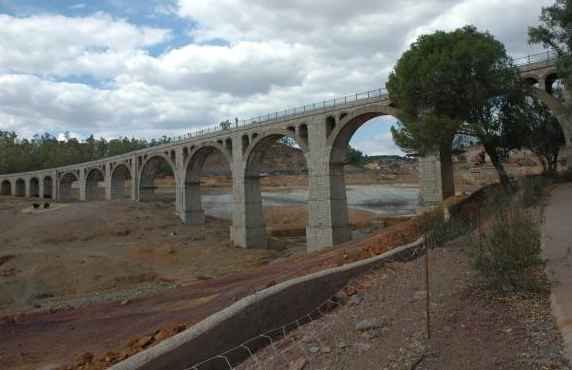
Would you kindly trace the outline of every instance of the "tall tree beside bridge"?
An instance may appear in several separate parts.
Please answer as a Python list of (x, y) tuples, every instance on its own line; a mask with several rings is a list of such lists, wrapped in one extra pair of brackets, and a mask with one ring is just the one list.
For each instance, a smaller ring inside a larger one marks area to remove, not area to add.
[(521, 147), (526, 130), (518, 123), (526, 112), (526, 87), (520, 78), (511, 58), (507, 55), (504, 45), (487, 32), (480, 32), (472, 25), (450, 32), (439, 31), (433, 34), (420, 36), (401, 57), (389, 77), (387, 87), (391, 101), (396, 105), (399, 111), (399, 124), (392, 131), (395, 142), (407, 152), (423, 155), (440, 153), (441, 161), (450, 161), (451, 148), (455, 136), (460, 134), (473, 137), (482, 143), (493, 164), (506, 191), (513, 192), (513, 185), (502, 164), (502, 159), (508, 150)]

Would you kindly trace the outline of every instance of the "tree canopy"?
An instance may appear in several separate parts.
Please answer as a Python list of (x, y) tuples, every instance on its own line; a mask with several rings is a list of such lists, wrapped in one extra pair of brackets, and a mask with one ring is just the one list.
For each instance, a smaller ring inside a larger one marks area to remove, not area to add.
[(449, 32), (438, 31), (433, 34), (420, 36), (402, 56), (397, 63), (387, 83), (390, 99), (398, 109), (399, 124), (392, 131), (395, 142), (407, 152), (415, 152), (424, 155), (440, 152), (442, 161), (449, 158), (455, 137), (460, 134), (478, 139), (483, 144), (507, 190), (511, 190), (512, 186), (501, 163), (503, 151), (520, 147), (523, 133), (518, 121), (525, 110), (526, 86), (520, 78), (511, 58), (507, 55), (504, 45), (487, 32), (480, 32), (472, 25)]
[(95, 139), (92, 135), (82, 142), (67, 135), (65, 141), (60, 141), (55, 137), (47, 133), (36, 135), (30, 140), (26, 139), (19, 139), (16, 132), (0, 131), (0, 174), (4, 174), (31, 171), (62, 166), (95, 160), (125, 153), (160, 143), (154, 140), (150, 142), (140, 139), (121, 137), (117, 139), (107, 140), (103, 138)]

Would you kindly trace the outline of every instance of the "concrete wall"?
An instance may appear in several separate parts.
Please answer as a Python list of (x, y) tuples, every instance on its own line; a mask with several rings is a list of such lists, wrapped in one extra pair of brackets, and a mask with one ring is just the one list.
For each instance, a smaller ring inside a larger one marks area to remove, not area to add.
[[(422, 240), (417, 241), (376, 257), (294, 279), (263, 290), (240, 300), (231, 306), (209, 317), (190, 328), (110, 368), (112, 370), (173, 370), (184, 369), (218, 355), (262, 334), (295, 320), (317, 308), (344, 286), (350, 278), (381, 264), (410, 259), (419, 254), (422, 247)], [(245, 350), (242, 354), (238, 352), (234, 354), (233, 361), (245, 360), (248, 354)], [(221, 369), (213, 363), (213, 367), (201, 366), (200, 370)], [(251, 342), (249, 348), (254, 350), (257, 342)], [(267, 344), (260, 341), (260, 345)]]

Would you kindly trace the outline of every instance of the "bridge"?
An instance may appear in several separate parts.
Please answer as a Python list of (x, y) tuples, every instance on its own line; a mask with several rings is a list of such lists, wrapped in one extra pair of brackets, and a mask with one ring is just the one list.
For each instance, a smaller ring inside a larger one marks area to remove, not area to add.
[[(95, 161), (56, 168), (0, 176), (1, 194), (37, 198), (49, 197), (59, 201), (70, 201), (72, 194), (72, 183), (79, 183), (79, 201), (90, 201), (99, 199), (99, 182), (104, 184), (106, 199), (124, 198), (126, 180), (131, 180), (130, 196), (133, 201), (144, 201), (152, 199), (156, 190), (155, 182), (159, 164), (165, 162), (171, 167), (175, 181), (175, 212), (187, 225), (200, 226), (205, 224), (205, 214), (201, 201), (201, 171), (207, 158), (218, 151), (228, 162), (232, 177), (232, 223), (230, 234), (235, 245), (248, 248), (266, 248), (266, 228), (263, 216), (260, 180), (263, 156), (278, 139), (288, 136), (299, 146), (305, 157), (308, 169), (308, 224), (306, 229), (307, 249), (311, 251), (342, 243), (351, 239), (343, 168), (350, 139), (363, 124), (375, 117), (398, 114), (384, 89), (379, 89), (253, 118), (174, 138), (169, 143)], [(523, 77), (537, 87), (539, 97), (556, 113), (566, 135), (568, 166), (571, 162), (572, 120), (560, 102), (551, 95), (552, 84), (557, 78), (554, 54), (544, 53), (515, 60)], [(434, 155), (419, 159), (420, 192), (419, 209), (423, 211), (434, 208), (445, 198), (454, 194), (452, 165)]]

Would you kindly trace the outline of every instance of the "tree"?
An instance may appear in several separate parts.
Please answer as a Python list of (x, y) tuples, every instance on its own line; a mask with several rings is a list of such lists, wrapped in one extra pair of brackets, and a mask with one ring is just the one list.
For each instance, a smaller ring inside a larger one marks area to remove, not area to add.
[(422, 155), (440, 153), (441, 160), (450, 166), (452, 146), (456, 135), (460, 134), (478, 139), (482, 143), (496, 168), (504, 188), (509, 192), (513, 191), (513, 186), (500, 161), (505, 143), (518, 148), (517, 140), (511, 141), (507, 135), (513, 134), (519, 122), (514, 120), (523, 109), (525, 87), (503, 45), (487, 32), (480, 32), (471, 25), (451, 32), (439, 31), (433, 34), (420, 36), (401, 57), (389, 77), (387, 87), (391, 101), (398, 107), (399, 124), (391, 129), (395, 142), (407, 152)]
[(528, 149), (534, 153), (542, 164), (544, 171), (553, 171), (557, 170), (557, 163), (560, 149), (565, 143), (565, 138), (559, 123), (552, 113), (543, 103), (536, 99), (532, 99), (530, 106), (530, 112), (528, 116), (527, 125), (528, 130), (524, 147)]
[(145, 140), (120, 138), (109, 141), (103, 138), (97, 140), (91, 135), (83, 142), (71, 137), (68, 133), (64, 134), (66, 141), (59, 141), (48, 133), (34, 136), (31, 140), (25, 139), (19, 139), (15, 132), (0, 131), (0, 174), (12, 173), (51, 168), (99, 159), (109, 156), (117, 155), (147, 147), (149, 143)]
[(346, 156), (346, 162), (352, 164), (360, 166), (362, 165), (364, 160), (364, 156), (362, 152), (359, 150), (350, 146), (348, 146), (348, 148)]
[(572, 2), (565, 0), (556, 0), (553, 6), (543, 7), (541, 13), (540, 20), (542, 24), (536, 27), (529, 27), (528, 32), (530, 44), (541, 44), (546, 48), (551, 49), (556, 52), (558, 56), (557, 65), (559, 76), (564, 79), (567, 86), (572, 86)]

